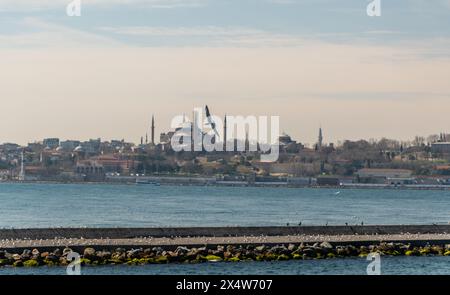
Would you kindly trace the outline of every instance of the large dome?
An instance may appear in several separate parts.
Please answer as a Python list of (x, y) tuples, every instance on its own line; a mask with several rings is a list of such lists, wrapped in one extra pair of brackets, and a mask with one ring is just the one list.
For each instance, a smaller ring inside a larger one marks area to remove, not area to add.
[(81, 146), (77, 146), (74, 150), (74, 152), (84, 152), (84, 150), (82, 146), (80, 145)]

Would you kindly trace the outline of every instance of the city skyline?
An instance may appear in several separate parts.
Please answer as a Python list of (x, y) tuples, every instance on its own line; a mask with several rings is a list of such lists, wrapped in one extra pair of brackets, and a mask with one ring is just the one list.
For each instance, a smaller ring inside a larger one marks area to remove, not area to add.
[(450, 76), (450, 4), (444, 0), (430, 2), (424, 1), (383, 1), (382, 16), (374, 19), (366, 16), (366, 1), (272, 1), (176, 1), (172, 0), (82, 1), (82, 15), (78, 18), (65, 16), (66, 0), (48, 1), (3, 1), (0, 5), (1, 25), (0, 34), (0, 67), (2, 114), (0, 118), (0, 142), (13, 141), (21, 144), (49, 136), (64, 138), (124, 138), (137, 143), (148, 127), (149, 114), (154, 113), (159, 123), (155, 134), (168, 130), (172, 117), (204, 104), (212, 105), (217, 115), (280, 115), (281, 130), (302, 142), (316, 142), (318, 127), (323, 126), (328, 142), (386, 137), (407, 140), (417, 135), (433, 134), (450, 125), (450, 86), (447, 81)]
[[(161, 132), (157, 132), (155, 115), (151, 115), (151, 122), (148, 127), (140, 137), (135, 140), (128, 140), (123, 136), (107, 138), (103, 136), (95, 136), (88, 138), (80, 138), (60, 136), (45, 136), (41, 138), (24, 142), (15, 142), (10, 140), (0, 141), (0, 145), (5, 144), (18, 144), (25, 147), (28, 144), (40, 143), (44, 145), (46, 140), (58, 140), (58, 142), (69, 141), (87, 142), (93, 140), (99, 140), (103, 142), (122, 141), (126, 143), (152, 145), (156, 145), (161, 143), (160, 137), (166, 137), (169, 133), (174, 133), (178, 128), (170, 128), (170, 126), (166, 129), (160, 128)], [(302, 144), (309, 148), (314, 148), (316, 145), (320, 148), (324, 144), (340, 145), (347, 141), (379, 141), (384, 139), (396, 141), (403, 144), (412, 144), (414, 141), (421, 140), (426, 144), (430, 144), (437, 141), (442, 142), (448, 142), (450, 135), (445, 130), (424, 135), (425, 134), (417, 135), (413, 138), (404, 139), (383, 137), (379, 138), (361, 138), (355, 139), (347, 138), (343, 138), (336, 141), (329, 141), (324, 135), (324, 130), (321, 124), (320, 126), (316, 131), (316, 139), (310, 142), (302, 141), (288, 133), (284, 131), (280, 132), (280, 138), (286, 136), (297, 142)], [(223, 129), (218, 130), (220, 139), (226, 131), (227, 125), (227, 118), (229, 115), (223, 117), (224, 122)], [(248, 133), (246, 130), (246, 137), (241, 138), (238, 134), (234, 133), (233, 136), (234, 140), (242, 141), (247, 140)], [(200, 130), (206, 133), (209, 132), (208, 122)], [(190, 118), (183, 114), (183, 120), (187, 120), (187, 122), (191, 122)], [(181, 124), (178, 129), (182, 128), (183, 124)], [(234, 124), (235, 128), (239, 128), (240, 127)], [(225, 134), (225, 142), (227, 142), (226, 138)], [(245, 128), (249, 128), (247, 125)]]

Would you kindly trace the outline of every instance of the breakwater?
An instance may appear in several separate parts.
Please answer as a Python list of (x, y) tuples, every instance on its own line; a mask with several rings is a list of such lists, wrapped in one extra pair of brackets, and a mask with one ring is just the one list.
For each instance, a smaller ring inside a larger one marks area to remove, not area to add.
[(0, 229), (0, 265), (27, 266), (54, 265), (65, 265), (69, 262), (66, 255), (71, 252), (81, 253), (81, 264), (103, 265), (108, 264), (141, 264), (222, 262), (236, 262), (248, 260), (261, 261), (272, 261), (296, 259), (326, 259), (357, 256), (362, 257), (374, 252), (384, 255), (401, 256), (399, 255), (414, 256), (441, 255), (450, 256), (450, 225), (393, 225), (389, 226), (362, 226), (254, 227), (144, 228), (64, 228), (40, 229)]
[(367, 225), (323, 226), (283, 226), (261, 227), (212, 227), (148, 228), (47, 228), (25, 229), (0, 229), (0, 240), (23, 239), (39, 239), (72, 238), (99, 239), (105, 238), (114, 239), (126, 239), (144, 237), (152, 237), (156, 238), (171, 237), (200, 237), (255, 236), (320, 235), (383, 235), (406, 234), (435, 234), (450, 233), (450, 225), (439, 225)]
[(178, 246), (175, 250), (168, 250), (161, 247), (135, 248), (126, 248), (120, 247), (110, 250), (99, 247), (87, 247), (74, 251), (71, 247), (59, 248), (49, 251), (35, 248), (21, 250), (17, 249), (10, 251), (0, 250), (0, 266), (31, 267), (44, 266), (68, 265), (71, 261), (69, 254), (75, 251), (82, 254), (78, 262), (82, 265), (118, 265), (122, 264), (135, 265), (181, 263), (226, 262), (255, 261), (275, 261), (321, 259), (327, 259), (351, 257), (365, 257), (372, 253), (377, 253), (381, 255), (398, 256), (450, 256), (450, 245), (428, 245), (421, 247), (400, 243), (383, 243), (368, 246), (340, 245), (336, 246), (328, 242), (309, 244), (282, 244), (273, 246), (261, 245), (226, 245), (195, 247)]

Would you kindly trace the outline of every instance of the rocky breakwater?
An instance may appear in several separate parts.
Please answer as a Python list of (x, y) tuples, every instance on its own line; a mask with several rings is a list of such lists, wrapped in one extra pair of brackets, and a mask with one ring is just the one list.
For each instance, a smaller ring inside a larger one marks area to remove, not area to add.
[[(334, 245), (328, 242), (309, 244), (282, 244), (275, 246), (259, 245), (261, 246), (249, 245), (240, 246), (236, 245), (192, 248), (181, 246), (172, 251), (159, 247), (132, 249), (118, 248), (112, 251), (87, 247), (80, 254), (80, 265), (114, 265), (123, 264), (134, 265), (180, 263), (227, 262), (252, 261), (275, 261), (317, 259), (327, 259), (351, 257), (365, 257), (370, 253), (377, 253), (381, 255), (398, 256), (426, 256), (431, 255), (450, 256), (450, 245), (428, 245), (421, 247), (400, 243), (383, 243), (368, 246)], [(41, 252), (37, 249), (26, 249), (19, 253), (15, 253), (11, 250), (0, 250), (0, 266), (29, 267), (46, 266), (64, 266), (70, 263), (68, 256), (73, 250), (67, 247), (63, 249), (56, 249), (50, 252)]]

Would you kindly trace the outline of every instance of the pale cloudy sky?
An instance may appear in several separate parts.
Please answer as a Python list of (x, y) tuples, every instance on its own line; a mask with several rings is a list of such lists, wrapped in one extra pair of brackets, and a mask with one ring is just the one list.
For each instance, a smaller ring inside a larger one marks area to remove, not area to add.
[(190, 114), (193, 108), (208, 104), (214, 114), (253, 115), (280, 115), (282, 129), (301, 142), (315, 142), (319, 126), (323, 126), (327, 142), (349, 139), (389, 137), (405, 139), (450, 130), (450, 0), (382, 0), (382, 17), (371, 18), (366, 15), (368, 0), (82, 0), (82, 17), (68, 17), (64, 9), (71, 0), (0, 0), (0, 142), (24, 143), (48, 137), (59, 137), (63, 139), (114, 138), (137, 142), (148, 129), (151, 113), (156, 115), (158, 133), (168, 129), (171, 117), (183, 113)]

